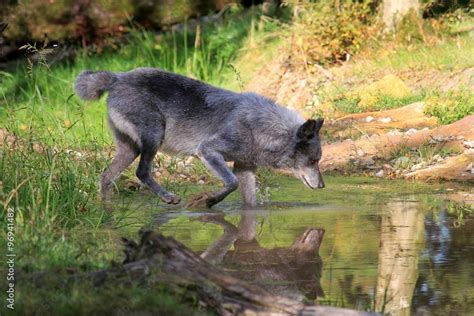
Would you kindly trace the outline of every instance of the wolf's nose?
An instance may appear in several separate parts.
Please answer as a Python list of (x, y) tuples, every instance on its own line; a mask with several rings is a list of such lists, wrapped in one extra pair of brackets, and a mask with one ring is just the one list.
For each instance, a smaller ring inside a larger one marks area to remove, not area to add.
[(320, 182), (318, 185), (318, 188), (324, 188), (325, 186), (324, 182)]

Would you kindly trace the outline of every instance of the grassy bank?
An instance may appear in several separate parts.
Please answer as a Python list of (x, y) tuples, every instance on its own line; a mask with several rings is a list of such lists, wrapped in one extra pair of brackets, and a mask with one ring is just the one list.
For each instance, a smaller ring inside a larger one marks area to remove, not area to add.
[[(400, 107), (414, 102), (423, 101), (427, 104), (426, 114), (437, 117), (441, 124), (448, 124), (474, 113), (474, 100), (472, 72), (474, 61), (471, 57), (474, 53), (474, 46), (471, 34), (467, 33), (452, 37), (448, 36), (441, 38), (435, 43), (416, 43), (408, 46), (393, 43), (379, 49), (370, 49), (354, 57), (354, 61), (350, 64), (331, 69), (338, 81), (324, 89), (320, 94), (326, 102), (333, 104), (336, 109), (345, 113), (383, 110)], [(390, 76), (390, 80), (385, 79)]]
[[(248, 48), (235, 63), (241, 71), (241, 76), (251, 88), (274, 98), (280, 102), (302, 110), (308, 115), (322, 115), (328, 118), (342, 116), (346, 114), (392, 109), (420, 101), (426, 102), (426, 114), (438, 118), (440, 124), (447, 124), (474, 113), (473, 74), (474, 62), (473, 17), (462, 11), (439, 19), (423, 20), (419, 19), (400, 25), (396, 34), (385, 34), (376, 19), (368, 23), (365, 19), (366, 9), (354, 3), (354, 8), (346, 9), (336, 18), (347, 24), (343, 29), (336, 28), (337, 20), (332, 21), (325, 16), (326, 11), (308, 11), (313, 18), (309, 21), (304, 13), (295, 23), (281, 29), (274, 41)], [(321, 2), (322, 6), (331, 11), (336, 9)], [(358, 20), (357, 25), (347, 21)]]

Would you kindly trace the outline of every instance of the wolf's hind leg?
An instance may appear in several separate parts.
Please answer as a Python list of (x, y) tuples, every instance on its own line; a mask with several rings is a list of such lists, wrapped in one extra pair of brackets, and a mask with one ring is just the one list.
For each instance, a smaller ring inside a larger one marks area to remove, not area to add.
[(226, 164), (225, 160), (221, 154), (210, 147), (203, 145), (202, 144), (198, 150), (199, 156), (209, 169), (218, 177), (224, 181), (224, 187), (220, 190), (209, 193), (204, 193), (194, 199), (187, 204), (188, 207), (204, 206), (211, 207), (224, 199), (229, 194), (237, 189), (238, 185), (238, 180)]
[(234, 162), (234, 172), (238, 179), (240, 192), (244, 203), (245, 207), (252, 207), (256, 206), (256, 186), (255, 167), (242, 164), (238, 162)]
[(170, 204), (177, 204), (180, 202), (180, 198), (171, 193), (167, 191), (162, 187), (154, 180), (151, 172), (153, 160), (158, 150), (158, 145), (144, 142), (142, 148), (141, 152), (139, 165), (136, 172), (137, 177), (146, 185), (150, 188), (151, 191), (159, 196), (163, 202)]
[(105, 170), (101, 176), (100, 181), (100, 194), (103, 202), (106, 206), (110, 206), (111, 195), (112, 191), (113, 183), (128, 166), (135, 160), (139, 153), (137, 148), (130, 142), (118, 135), (115, 138), (116, 148), (116, 152), (115, 156), (112, 161), (111, 165)]

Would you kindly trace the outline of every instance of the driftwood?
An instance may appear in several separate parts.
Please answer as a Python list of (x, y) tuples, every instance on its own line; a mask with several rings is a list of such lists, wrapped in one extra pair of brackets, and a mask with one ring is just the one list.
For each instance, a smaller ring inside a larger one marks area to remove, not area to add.
[(195, 294), (200, 301), (207, 306), (218, 310), (221, 315), (371, 315), (368, 313), (332, 307), (312, 305), (307, 305), (300, 301), (288, 297), (271, 295), (267, 290), (238, 279), (229, 275), (206, 261), (177, 241), (172, 238), (164, 236), (157, 232), (143, 232), (141, 236), (141, 240), (139, 244), (131, 240), (124, 239), (126, 246), (126, 259), (124, 264), (109, 269), (96, 272), (91, 275), (93, 283), (97, 286), (117, 282), (130, 282), (151, 284), (156, 283), (166, 284), (167, 289), (181, 293), (184, 289)]
[[(466, 170), (472, 161), (472, 151), (466, 150), (464, 146), (464, 141), (474, 139), (474, 115), (470, 115), (454, 123), (437, 127), (433, 129), (421, 130), (411, 133), (402, 133), (374, 135), (356, 140), (348, 140), (323, 146), (323, 158), (320, 164), (321, 170), (328, 171), (344, 169), (347, 164), (356, 160), (363, 161), (369, 158), (386, 160), (391, 158), (393, 153), (402, 148), (408, 148), (419, 147), (423, 144), (432, 143), (441, 143), (444, 147), (464, 151), (464, 155), (455, 161), (440, 168), (445, 170), (437, 176), (436, 180), (457, 180), (469, 182), (474, 182), (474, 175), (470, 170)], [(423, 177), (417, 173), (406, 176), (422, 179), (428, 179), (428, 177)], [(440, 171), (434, 169), (427, 172), (431, 173)]]

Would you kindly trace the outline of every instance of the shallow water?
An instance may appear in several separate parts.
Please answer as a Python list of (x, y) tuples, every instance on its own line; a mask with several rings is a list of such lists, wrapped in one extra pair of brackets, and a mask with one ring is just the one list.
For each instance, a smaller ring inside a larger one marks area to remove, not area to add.
[(472, 189), (449, 186), (420, 186), (407, 182), (380, 181), (363, 178), (327, 178), (327, 189), (314, 191), (306, 189), (299, 181), (282, 177), (271, 178), (272, 187), (268, 201), (254, 210), (241, 210), (237, 194), (210, 210), (194, 211), (174, 208), (155, 214), (153, 221), (165, 235), (172, 236), (233, 275), (261, 285), (276, 294), (281, 294), (329, 305), (389, 313), (395, 315), (462, 315), (474, 313), (474, 221), (465, 208), (462, 217), (445, 199), (447, 193)]

